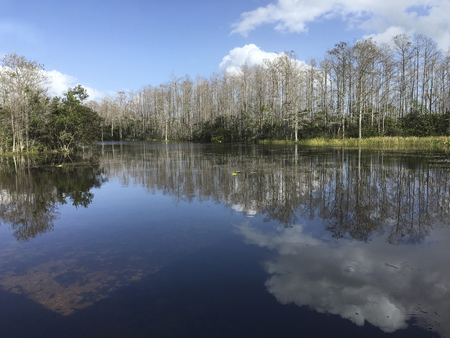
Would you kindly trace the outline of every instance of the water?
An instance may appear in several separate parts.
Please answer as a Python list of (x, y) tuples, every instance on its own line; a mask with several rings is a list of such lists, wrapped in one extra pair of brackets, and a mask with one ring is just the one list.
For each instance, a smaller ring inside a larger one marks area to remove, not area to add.
[(446, 153), (318, 149), (287, 146), (213, 145), (144, 143), (103, 143), (95, 156), (0, 159), (0, 326), (4, 337), (292, 337), (367, 336), (434, 337), (450, 335), (450, 232), (450, 157)]

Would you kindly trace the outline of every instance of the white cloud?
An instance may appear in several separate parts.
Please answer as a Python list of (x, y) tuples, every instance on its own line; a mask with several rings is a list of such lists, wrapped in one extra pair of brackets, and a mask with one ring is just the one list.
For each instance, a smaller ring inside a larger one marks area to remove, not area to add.
[[(262, 65), (266, 59), (272, 61), (279, 57), (281, 54), (270, 52), (266, 52), (262, 50), (254, 44), (248, 44), (242, 47), (237, 47), (231, 50), (230, 50), (229, 54), (224, 57), (219, 65), (219, 69), (224, 72), (232, 74), (238, 74), (242, 66), (246, 63), (249, 67), (256, 65)], [(303, 67), (304, 63), (300, 61), (297, 61), (299, 67)]]
[(424, 34), (436, 40), (442, 49), (450, 48), (450, 0), (402, 0), (390, 1), (368, 0), (278, 0), (278, 2), (243, 13), (240, 20), (234, 24), (232, 33), (237, 33), (246, 36), (259, 25), (266, 24), (275, 24), (275, 29), (279, 31), (304, 32), (308, 30), (308, 24), (318, 20), (324, 20), (339, 17), (348, 23), (349, 28), (359, 28), (372, 33), (387, 35), (389, 32), (394, 33), (399, 30), (411, 33), (419, 33)]
[(364, 38), (367, 38), (372, 37), (376, 42), (380, 44), (382, 43), (386, 44), (391, 45), (393, 44), (392, 39), (393, 37), (401, 34), (405, 34), (411, 37), (413, 33), (409, 31), (406, 31), (403, 27), (393, 26), (388, 28), (385, 32), (378, 34), (372, 34), (364, 36)]
[(86, 90), (89, 96), (89, 98), (87, 99), (95, 101), (99, 100), (105, 96), (107, 95), (95, 89), (87, 86), (82, 85)]
[[(67, 92), (69, 87), (74, 87), (80, 83), (77, 82), (77, 78), (60, 72), (55, 70), (50, 71), (45, 72), (49, 79), (49, 94), (53, 96), (57, 96), (62, 97), (65, 92)], [(85, 88), (89, 96), (89, 100), (98, 100), (104, 97), (105, 94), (97, 90), (82, 84), (83, 88)]]
[(231, 50), (228, 55), (224, 57), (222, 61), (219, 65), (219, 67), (223, 72), (234, 73), (239, 73), (240, 67), (246, 63), (249, 66), (259, 65), (263, 63), (264, 59), (272, 60), (276, 59), (279, 55), (277, 53), (273, 53), (262, 51), (259, 47), (254, 44), (248, 44), (243, 47), (237, 47)]
[(65, 74), (63, 74), (55, 70), (51, 70), (53, 71), (49, 71), (45, 72), (47, 77), (49, 78), (50, 85), (49, 92), (52, 96), (57, 96), (62, 97), (69, 87), (73, 87), (75, 84), (76, 78)]
[[(51, 96), (57, 96), (62, 97), (67, 91), (70, 87), (74, 87), (79, 84), (80, 84), (75, 77), (65, 74), (55, 70), (49, 71), (40, 71), (43, 78), (47, 78), (46, 85), (47, 83), (48, 93)], [(89, 96), (89, 100), (99, 100), (107, 95), (102, 92), (88, 86), (81, 84), (86, 90)], [(0, 72), (7, 68), (0, 65)]]

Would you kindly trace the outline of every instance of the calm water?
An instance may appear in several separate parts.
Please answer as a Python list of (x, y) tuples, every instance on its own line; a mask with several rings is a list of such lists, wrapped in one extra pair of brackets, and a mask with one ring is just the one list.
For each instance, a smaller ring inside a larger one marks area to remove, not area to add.
[(371, 151), (274, 146), (210, 145), (167, 143), (104, 143), (96, 156), (42, 158), (37, 160), (22, 158), (0, 158), (0, 325), (2, 337), (358, 337), (434, 337), (450, 335), (450, 155), (445, 153)]

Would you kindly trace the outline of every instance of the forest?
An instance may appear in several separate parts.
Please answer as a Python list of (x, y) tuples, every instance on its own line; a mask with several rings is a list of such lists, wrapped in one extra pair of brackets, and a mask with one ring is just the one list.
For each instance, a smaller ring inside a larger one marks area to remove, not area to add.
[(239, 72), (214, 74), (208, 78), (197, 76), (194, 81), (190, 76), (179, 78), (172, 74), (169, 81), (158, 86), (147, 86), (136, 92), (120, 92), (114, 97), (108, 97), (99, 102), (91, 102), (90, 107), (99, 113), (104, 119), (102, 139), (107, 140), (140, 139), (169, 139), (210, 142), (245, 142), (265, 139), (294, 140), (319, 137), (332, 138), (354, 138), (384, 136), (446, 136), (449, 132), (450, 88), (450, 51), (441, 51), (434, 40), (423, 35), (397, 35), (392, 40), (392, 44), (378, 44), (370, 38), (359, 40), (353, 43), (339, 43), (327, 51), (321, 60), (299, 61), (293, 51), (281, 53), (275, 60), (265, 60), (264, 65), (242, 66)]
[(145, 86), (137, 92), (119, 92), (113, 97), (106, 97), (99, 101), (85, 102), (86, 93), (80, 86), (69, 90), (65, 98), (49, 98), (45, 93), (45, 79), (42, 74), (43, 67), (14, 54), (5, 56), (0, 79), (0, 151), (29, 149), (33, 147), (65, 150), (99, 140), (175, 140), (205, 142), (255, 142), (259, 140), (294, 140), (316, 138), (361, 138), (383, 136), (447, 136), (450, 132), (450, 51), (442, 51), (433, 39), (419, 34), (410, 37), (404, 34), (393, 37), (391, 44), (379, 44), (369, 37), (352, 43), (340, 42), (326, 52), (321, 60), (299, 61), (294, 51), (281, 53), (273, 60), (265, 60), (262, 65), (245, 65), (238, 71), (212, 75), (208, 78), (198, 76), (194, 79), (187, 75), (181, 78), (172, 74), (168, 82), (155, 86)]

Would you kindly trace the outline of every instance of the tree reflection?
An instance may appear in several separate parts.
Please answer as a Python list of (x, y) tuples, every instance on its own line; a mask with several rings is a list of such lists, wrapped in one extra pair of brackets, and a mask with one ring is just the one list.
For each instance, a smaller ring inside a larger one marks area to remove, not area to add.
[(52, 230), (54, 225), (54, 221), (59, 218), (58, 207), (69, 202), (76, 207), (80, 206), (87, 207), (91, 203), (94, 196), (90, 191), (93, 187), (99, 187), (106, 179), (99, 166), (98, 160), (93, 157), (84, 158), (80, 156), (51, 155), (38, 158), (16, 157), (1, 158), (0, 175), (1, 188), (0, 193), (0, 221), (10, 226), (15, 237), (20, 241), (25, 241)]
[[(309, 219), (319, 218), (326, 228), (337, 238), (351, 238), (367, 242), (376, 234), (387, 233), (388, 241), (393, 244), (404, 242), (418, 242), (428, 235), (432, 226), (445, 223), (449, 216), (450, 198), (449, 184), (450, 176), (448, 160), (443, 153), (427, 154), (335, 149), (317, 149), (278, 146), (212, 145), (205, 146), (192, 144), (148, 144), (142, 142), (140, 146), (123, 144), (103, 145), (102, 167), (111, 175), (121, 178), (124, 184), (130, 184), (130, 179), (154, 192), (158, 190), (173, 197), (175, 203), (182, 201), (191, 202), (195, 199), (202, 201), (210, 199), (231, 208), (244, 211), (248, 214), (263, 214), (266, 221), (273, 220), (288, 228), (300, 218)], [(243, 173), (231, 175), (236, 169)]]

